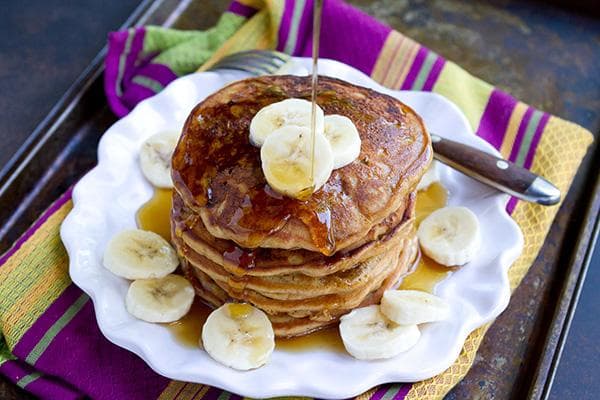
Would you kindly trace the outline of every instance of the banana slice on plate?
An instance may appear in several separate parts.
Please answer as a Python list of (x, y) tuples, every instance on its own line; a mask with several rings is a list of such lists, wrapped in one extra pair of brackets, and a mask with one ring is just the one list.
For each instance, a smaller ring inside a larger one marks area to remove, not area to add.
[(341, 336), (346, 349), (353, 357), (363, 360), (368, 360), (390, 358), (410, 349), (417, 343), (420, 337), (420, 332), (417, 325), (400, 325), (387, 318), (380, 310), (378, 305), (370, 306), (356, 309), (341, 318), (339, 327)]
[(420, 181), (417, 186), (418, 191), (427, 189), (430, 185), (436, 182), (440, 181), (439, 170), (439, 163), (434, 159), (425, 173), (422, 177)]
[(249, 304), (241, 303), (228, 303), (211, 312), (202, 329), (202, 343), (203, 347), (213, 359), (229, 367), (240, 370), (248, 370), (260, 367), (267, 362), (275, 346), (274, 335), (272, 325), (265, 313)]
[(171, 158), (180, 136), (174, 132), (163, 132), (152, 136), (143, 143), (140, 152), (140, 166), (145, 177), (155, 186), (161, 188), (173, 188), (171, 173)]
[(195, 292), (192, 285), (182, 276), (171, 274), (161, 278), (137, 280), (132, 283), (129, 288), (126, 297), (126, 307), (129, 313), (137, 318), (148, 322), (157, 323), (164, 323), (176, 321), (184, 316), (189, 312), (195, 296)]
[(351, 163), (359, 156), (361, 147), (361, 140), (357, 129), (353, 122), (348, 117), (333, 114), (325, 116), (324, 123), (324, 132), (325, 136), (329, 141), (332, 148), (334, 160), (333, 168), (337, 169)]
[(105, 250), (103, 258), (103, 265), (114, 274), (124, 278), (133, 280), (138, 279), (160, 278), (172, 273), (177, 267), (179, 263), (177, 255), (175, 251), (168, 242), (156, 233), (137, 229), (123, 231), (111, 238)]
[(383, 295), (380, 307), (381, 311), (386, 317), (400, 325), (409, 325), (426, 323), (444, 320), (450, 316), (450, 308), (444, 300), (434, 295), (425, 292), (413, 290), (386, 290)]
[[(311, 102), (303, 99), (296, 99), (292, 98), (268, 105), (260, 110), (253, 118), (250, 124), (250, 140), (252, 144), (258, 147), (262, 146), (268, 136), (278, 129), (287, 126), (305, 127), (310, 129), (311, 123), (311, 112), (312, 106)], [(324, 112), (318, 105), (316, 108), (316, 132), (322, 134), (324, 130)]]
[(475, 214), (466, 207), (446, 207), (437, 210), (432, 213), (421, 222), (417, 232), (420, 245), (425, 254), (437, 262), (447, 266), (462, 265), (472, 260), (478, 252), (481, 243), (479, 223)]
[(333, 155), (331, 147), (324, 135), (317, 133), (315, 137), (315, 148), (314, 179), (311, 181), (311, 137), (309, 128), (294, 126), (284, 126), (267, 137), (261, 149), (262, 169), (269, 184), (274, 190), (287, 196), (302, 199), (325, 184), (331, 174), (333, 167)]

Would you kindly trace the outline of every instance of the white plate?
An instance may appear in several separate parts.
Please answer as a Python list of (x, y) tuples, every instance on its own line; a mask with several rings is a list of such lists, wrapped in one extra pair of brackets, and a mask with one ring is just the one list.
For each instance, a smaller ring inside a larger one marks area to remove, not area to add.
[[(477, 259), (459, 270), (436, 288), (436, 293), (448, 301), (452, 309), (452, 320), (423, 326), (421, 339), (413, 349), (392, 359), (371, 362), (355, 360), (347, 354), (318, 350), (299, 352), (275, 351), (268, 365), (254, 371), (239, 372), (221, 365), (211, 359), (204, 351), (181, 346), (164, 326), (139, 321), (126, 312), (124, 301), (129, 282), (110, 273), (101, 265), (103, 249), (111, 236), (123, 229), (135, 227), (135, 214), (139, 207), (151, 197), (153, 189), (143, 177), (138, 166), (138, 149), (145, 138), (167, 129), (179, 129), (194, 105), (228, 83), (248, 75), (242, 72), (225, 71), (193, 74), (176, 80), (159, 94), (140, 103), (130, 114), (113, 125), (101, 139), (98, 152), (99, 164), (76, 184), (73, 194), (74, 208), (62, 224), (61, 236), (70, 257), (70, 274), (73, 281), (92, 298), (99, 326), (104, 335), (112, 342), (139, 355), (156, 372), (169, 378), (212, 385), (246, 396), (259, 398), (289, 395), (300, 395), (327, 398), (351, 397), (379, 384), (389, 382), (411, 382), (429, 378), (447, 369), (458, 356), (467, 335), (473, 330), (497, 317), (507, 305), (510, 297), (507, 270), (520, 253), (523, 245), (522, 235), (517, 225), (504, 210), (508, 197), (478, 183), (447, 167), (441, 167), (441, 180), (450, 193), (449, 204), (467, 206), (477, 214), (481, 223), (483, 244)], [(320, 60), (319, 73), (335, 77), (391, 95), (405, 102), (421, 115), (430, 130), (497, 155), (493, 147), (473, 134), (465, 118), (458, 108), (443, 97), (433, 93), (392, 91), (381, 86), (359, 71), (335, 61)], [(310, 69), (310, 60), (299, 58), (294, 60), (296, 67)]]

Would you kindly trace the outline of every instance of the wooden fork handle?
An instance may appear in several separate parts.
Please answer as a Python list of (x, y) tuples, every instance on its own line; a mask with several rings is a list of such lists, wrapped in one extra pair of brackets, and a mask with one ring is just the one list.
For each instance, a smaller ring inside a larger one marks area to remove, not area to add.
[(431, 134), (434, 157), (443, 163), (483, 183), (523, 200), (544, 205), (554, 205), (560, 201), (561, 193), (552, 183), (540, 176), (507, 160), (495, 156), (470, 146), (444, 138), (435, 134)]

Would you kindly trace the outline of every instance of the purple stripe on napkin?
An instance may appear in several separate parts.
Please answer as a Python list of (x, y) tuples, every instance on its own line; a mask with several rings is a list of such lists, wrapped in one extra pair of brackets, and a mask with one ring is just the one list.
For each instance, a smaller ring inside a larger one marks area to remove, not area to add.
[(294, 0), (285, 0), (284, 5), (284, 9), (279, 29), (278, 36), (277, 50), (283, 51), (287, 42), (289, 35), (294, 8)]
[(120, 66), (120, 59), (124, 52), (125, 46), (129, 32), (128, 30), (116, 32), (111, 32), (108, 37), (108, 48), (105, 61), (104, 82), (104, 88), (108, 103), (113, 111), (118, 116), (124, 116), (129, 112), (129, 108), (120, 100), (120, 93), (117, 92), (121, 84), (121, 80), (119, 76)]
[(371, 400), (379, 400), (386, 394), (389, 389), (389, 385), (381, 385), (375, 392), (370, 399)]
[(431, 91), (437, 80), (445, 64), (445, 60), (441, 57), (437, 55), (436, 61), (435, 61), (429, 74), (423, 87), (423, 91)]
[(476, 134), (491, 144), (497, 149), (500, 149), (513, 111), (517, 103), (516, 99), (509, 95), (495, 88), (491, 94), (485, 109), (478, 128)]
[(168, 67), (162, 64), (156, 63), (150, 63), (140, 68), (136, 73), (136, 75), (140, 75), (151, 79), (159, 83), (164, 87), (177, 78), (177, 75)]
[(95, 399), (152, 399), (157, 397), (169, 383), (168, 379), (154, 373), (142, 360), (132, 353), (110, 343), (100, 332), (96, 322), (92, 303), (88, 302), (57, 335), (37, 361), (36, 366), (39, 370), (65, 380), (71, 383), (80, 390)]
[(26, 387), (27, 391), (43, 399), (69, 400), (72, 399), (83, 399), (88, 397), (83, 394), (74, 388), (72, 388), (63, 382), (45, 375), (33, 381)]
[(322, 21), (323, 29), (321, 33), (320, 56), (337, 60), (349, 64), (367, 74), (371, 73), (384, 43), (392, 29), (359, 10), (339, 0), (324, 1)]
[(122, 104), (126, 105), (127, 112), (135, 107), (138, 103), (147, 98), (153, 96), (156, 92), (144, 86), (135, 83), (131, 83), (128, 87), (128, 89), (121, 98)]
[(63, 292), (40, 317), (36, 321), (25, 333), (13, 349), (13, 354), (18, 357), (24, 359), (28, 356), (31, 351), (39, 342), (49, 329), (82, 294), (82, 291), (73, 284), (70, 284)]
[(257, 10), (249, 6), (242, 4), (237, 1), (233, 0), (230, 4), (228, 8), (228, 11), (244, 17), (248, 18), (255, 14)]
[[(293, 51), (293, 55), (312, 56), (312, 35), (313, 29), (312, 29), (314, 6), (314, 0), (306, 0), (304, 8), (302, 12), (298, 28), (295, 47)], [(320, 32), (324, 32), (322, 28)]]
[(12, 382), (15, 383), (19, 382), (22, 378), (35, 372), (33, 368), (27, 364), (21, 361), (17, 360), (10, 360), (0, 364), (0, 373), (5, 376), (11, 379)]
[(427, 56), (428, 50), (424, 47), (420, 47), (415, 58), (411, 67), (401, 87), (402, 90), (407, 90), (411, 89), (420, 71)]
[(66, 400), (84, 398), (83, 394), (66, 383), (47, 375), (41, 374), (29, 365), (19, 360), (11, 360), (3, 363), (0, 367), (0, 374), (9, 379), (12, 383), (17, 385), (28, 391), (41, 399), (55, 399)]
[(130, 33), (133, 29), (133, 38), (125, 61), (125, 65), (122, 77), (121, 82), (127, 82), (131, 80), (133, 76), (135, 76), (138, 68), (136, 62), (139, 58), (140, 54), (143, 49), (145, 34), (145, 29), (141, 28), (130, 28)]

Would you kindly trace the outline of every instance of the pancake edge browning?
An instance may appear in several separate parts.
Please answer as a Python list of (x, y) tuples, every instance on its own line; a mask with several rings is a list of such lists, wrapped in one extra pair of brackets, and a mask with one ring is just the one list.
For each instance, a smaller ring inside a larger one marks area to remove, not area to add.
[[(394, 270), (383, 281), (380, 286), (365, 296), (359, 304), (352, 308), (345, 307), (307, 316), (294, 316), (287, 313), (272, 313), (265, 311), (272, 323), (276, 337), (287, 338), (305, 335), (337, 323), (340, 317), (353, 309), (379, 303), (385, 291), (397, 287), (401, 281), (402, 277), (408, 274), (411, 270), (418, 258), (418, 244), (416, 238), (412, 238), (397, 255), (397, 259)], [(218, 285), (207, 275), (200, 270), (189, 265), (188, 260), (182, 260), (182, 269), (185, 276), (192, 284), (198, 297), (210, 307), (216, 308), (228, 302), (235, 301)]]

